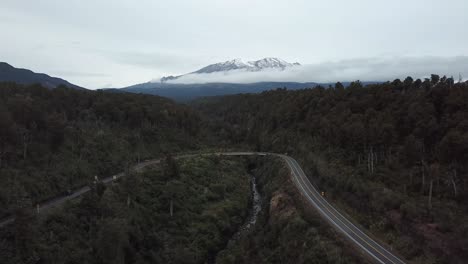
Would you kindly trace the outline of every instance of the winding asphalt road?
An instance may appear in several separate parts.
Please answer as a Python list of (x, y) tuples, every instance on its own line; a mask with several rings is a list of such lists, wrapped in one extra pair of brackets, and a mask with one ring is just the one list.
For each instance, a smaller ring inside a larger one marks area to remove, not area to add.
[[(293, 181), (298, 189), (302, 194), (319, 213), (330, 224), (364, 252), (370, 259), (377, 263), (388, 264), (401, 264), (406, 263), (390, 251), (367, 235), (365, 232), (351, 222), (327, 201), (311, 183), (302, 169), (296, 160), (289, 156), (280, 154), (260, 152), (224, 152), (224, 153), (190, 154), (176, 156), (177, 159), (200, 155), (209, 155), (238, 156), (265, 156), (270, 155), (278, 157), (284, 160), (291, 171)], [(53, 207), (61, 205), (68, 200), (78, 197), (89, 191), (90, 187), (86, 186), (76, 190), (69, 195), (58, 197), (38, 205), (35, 209), (39, 214)], [(136, 171), (141, 171), (146, 167), (152, 165), (159, 164), (161, 159), (142, 162), (132, 168)], [(124, 172), (102, 179), (103, 183), (108, 184), (124, 176)], [(0, 228), (14, 222), (14, 218), (11, 217), (0, 221)]]
[(297, 161), (290, 157), (284, 155), (280, 155), (286, 162), (292, 171), (293, 178), (296, 185), (302, 193), (327, 221), (333, 225), (338, 230), (342, 233), (352, 242), (360, 248), (372, 259), (379, 263), (384, 263), (403, 264), (405, 262), (367, 235), (361, 229), (355, 225), (344, 216), (325, 199), (310, 182)]

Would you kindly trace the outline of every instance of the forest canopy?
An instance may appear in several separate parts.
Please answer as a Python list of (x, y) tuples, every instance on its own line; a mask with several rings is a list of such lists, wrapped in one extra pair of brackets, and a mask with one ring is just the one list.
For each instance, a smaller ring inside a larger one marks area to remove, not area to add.
[[(99, 91), (78, 91), (61, 87), (50, 90), (37, 85), (25, 86), (8, 83), (0, 83), (0, 217), (14, 214), (20, 219), (30, 219), (23, 209), (55, 196), (65, 194), (94, 180), (120, 172), (145, 159), (162, 157), (168, 154), (207, 148), (252, 150), (287, 153), (299, 161), (313, 184), (319, 187), (330, 201), (412, 262), (462, 263), (468, 256), (468, 206), (465, 202), (468, 198), (468, 82), (457, 82), (444, 76), (433, 75), (423, 80), (410, 78), (365, 86), (357, 80), (346, 87), (339, 82), (335, 86), (298, 90), (277, 89), (257, 94), (244, 94), (200, 99), (188, 105), (181, 105), (163, 97)], [(261, 226), (254, 233), (221, 255), (221, 259), (227, 263), (234, 259), (242, 259), (244, 253), (254, 256), (270, 253), (286, 245), (275, 241)], [(172, 184), (155, 183), (155, 189), (180, 190), (179, 170), (173, 161), (168, 163), (158, 180)], [(132, 235), (113, 231), (128, 225), (128, 218), (113, 221), (112, 216), (98, 234), (104, 236), (115, 236), (117, 240), (128, 241)], [(217, 219), (217, 225), (230, 226), (219, 241), (224, 241), (240, 222), (230, 208), (228, 219)], [(181, 254), (196, 254), (196, 263), (220, 248), (222, 243), (206, 248), (204, 243), (196, 253), (179, 247)], [(157, 194), (158, 202), (171, 215), (178, 206), (176, 196)], [(154, 209), (144, 194), (138, 200), (142, 216)], [(212, 183), (204, 192), (226, 193), (227, 183)], [(251, 250), (249, 244), (262, 239), (272, 241), (269, 248)], [(245, 208), (247, 190), (243, 189), (237, 208)], [(85, 207), (87, 217), (96, 217), (92, 208)], [(122, 188), (129, 184), (137, 188), (134, 181), (124, 181)], [(324, 253), (318, 247), (310, 257)], [(324, 232), (322, 240), (330, 240), (330, 234)], [(309, 230), (304, 221), (298, 230)], [(143, 236), (139, 243), (153, 243)], [(169, 259), (165, 253), (154, 259)], [(102, 195), (104, 190), (97, 188), (96, 195)], [(206, 173), (202, 172), (198, 176), (202, 181)], [(24, 225), (17, 225), (20, 235)], [(267, 186), (273, 182), (266, 180), (262, 184)], [(122, 244), (123, 248), (134, 250), (126, 244)], [(115, 188), (107, 193), (121, 192)], [(19, 245), (26, 251), (29, 245)], [(269, 189), (267, 197), (275, 190)], [(73, 209), (82, 212), (79, 206)]]
[(402, 81), (398, 79), (391, 82), (364, 86), (358, 80), (345, 88), (340, 82), (333, 86), (294, 91), (279, 89), (258, 94), (248, 94), (200, 99), (192, 104), (203, 113), (210, 125), (229, 144), (247, 144), (256, 150), (286, 153), (298, 158), (312, 182), (326, 191), (327, 195), (362, 224), (381, 237), (411, 260), (418, 260), (424, 263), (436, 260), (441, 263), (461, 263), (468, 258), (468, 251), (465, 246), (468, 242), (468, 165), (468, 82), (455, 83), (453, 79), (432, 74), (430, 78), (422, 80), (408, 77)]
[(157, 157), (166, 153), (196, 148), (198, 144), (196, 138), (199, 131), (199, 117), (194, 111), (183, 105), (178, 105), (166, 98), (122, 93), (108, 93), (101, 91), (80, 91), (61, 87), (54, 89), (48, 89), (39, 85), (25, 86), (9, 83), (0, 83), (0, 182), (0, 216), (4, 216), (16, 208), (30, 207), (40, 201), (90, 183), (95, 177), (105, 177), (124, 170), (128, 166), (144, 159)]

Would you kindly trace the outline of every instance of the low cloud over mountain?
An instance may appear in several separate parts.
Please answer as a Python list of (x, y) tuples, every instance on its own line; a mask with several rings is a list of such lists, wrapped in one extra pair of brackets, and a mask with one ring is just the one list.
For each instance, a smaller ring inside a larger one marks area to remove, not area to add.
[[(373, 58), (352, 59), (330, 62), (303, 65), (288, 63), (278, 59), (274, 59), (287, 64), (276, 67), (262, 67), (258, 69), (252, 68), (252, 62), (246, 63), (236, 60), (210, 65), (202, 69), (188, 74), (163, 78), (163, 81), (170, 83), (243, 83), (268, 82), (315, 82), (326, 83), (330, 82), (359, 80), (366, 81), (384, 81), (411, 76), (414, 78), (422, 78), (430, 76), (431, 73), (436, 73), (441, 75), (454, 76), (457, 80), (460, 72), (464, 77), (468, 76), (468, 56), (446, 57), (440, 57), (429, 56), (425, 57), (395, 57)], [(228, 68), (220, 67), (224, 65)]]
[(300, 65), (298, 62), (290, 63), (280, 59), (276, 58), (265, 58), (260, 60), (244, 62), (240, 59), (236, 59), (219, 63), (211, 64), (196, 71), (187, 74), (176, 76), (171, 76), (163, 77), (159, 80), (162, 82), (173, 81), (180, 79), (184, 77), (189, 77), (194, 75), (205, 74), (210, 74), (221, 73), (225, 75), (233, 73), (254, 72), (273, 71), (283, 71), (286, 69), (290, 69)]

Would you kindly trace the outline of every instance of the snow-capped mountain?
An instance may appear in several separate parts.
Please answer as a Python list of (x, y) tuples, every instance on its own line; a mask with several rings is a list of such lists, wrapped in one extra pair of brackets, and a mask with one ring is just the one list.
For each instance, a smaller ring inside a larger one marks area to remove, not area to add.
[[(283, 70), (290, 67), (300, 66), (299, 62), (291, 63), (287, 62), (283, 60), (276, 58), (265, 58), (260, 60), (244, 62), (240, 59), (236, 59), (209, 65), (198, 70), (187, 74), (186, 75), (193, 74), (206, 74), (218, 72), (227, 72), (235, 70), (253, 71), (260, 71), (264, 70), (271, 69)], [(160, 79), (161, 82), (165, 82), (177, 79), (185, 75), (180, 76), (170, 76), (164, 77)]]
[(226, 71), (235, 70), (245, 69), (250, 70), (252, 67), (252, 65), (245, 63), (240, 59), (235, 59), (233, 60), (228, 61), (212, 64), (207, 66), (191, 73), (192, 74), (209, 73), (218, 72), (222, 72)]
[(289, 63), (283, 60), (276, 58), (265, 58), (260, 60), (254, 61), (249, 61), (248, 64), (253, 66), (256, 70), (261, 70), (271, 68), (284, 69), (288, 67), (299, 66), (301, 65), (297, 62), (293, 63)]

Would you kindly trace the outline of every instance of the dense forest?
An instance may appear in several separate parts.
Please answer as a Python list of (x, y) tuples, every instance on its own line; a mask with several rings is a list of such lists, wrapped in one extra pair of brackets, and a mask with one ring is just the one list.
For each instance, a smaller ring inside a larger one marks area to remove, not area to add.
[[(207, 121), (201, 120), (196, 111), (160, 97), (72, 90), (62, 87), (52, 90), (37, 86), (21, 86), (13, 84), (1, 84), (1, 142), (2, 150), (1, 177), (2, 216), (13, 215), (17, 218), (13, 224), (0, 229), (0, 263), (237, 263), (263, 259), (265, 263), (282, 263), (295, 254), (295, 263), (307, 263), (313, 260), (318, 263), (350, 261), (358, 263), (357, 257), (337, 239), (337, 234), (315, 216), (307, 217), (302, 207), (294, 204), (300, 202), (288, 181), (288, 173), (277, 159), (265, 162), (215, 157), (196, 157), (175, 161), (169, 154), (222, 144), (217, 132), (206, 130)], [(92, 186), (91, 191), (80, 199), (72, 200), (65, 205), (39, 215), (28, 209), (38, 202), (64, 194), (83, 185)], [(239, 228), (251, 210), (250, 174), (258, 178), (263, 204), (259, 223), (242, 233)], [(165, 162), (139, 174), (128, 168), (143, 159), (165, 157)], [(94, 176), (101, 178), (125, 170), (127, 176), (110, 186), (94, 181)], [(295, 245), (311, 245), (306, 254), (302, 254), (303, 248), (294, 248), (289, 245), (292, 238)], [(279, 202), (284, 203), (280, 210), (275, 209)], [(291, 251), (283, 256), (278, 252)]]
[(73, 90), (63, 87), (48, 89), (38, 85), (24, 86), (3, 82), (0, 86), (0, 182), (0, 218), (19, 208), (30, 207), (38, 202), (83, 185), (91, 183), (95, 175), (99, 178), (123, 171), (125, 167), (147, 158), (156, 158), (166, 152), (174, 152), (196, 148), (199, 129), (199, 116), (188, 108), (161, 97)]
[(201, 99), (193, 104), (211, 121), (209, 126), (218, 131), (225, 144), (247, 143), (257, 150), (279, 152), (286, 152), (300, 160), (312, 182), (318, 186), (335, 202), (360, 223), (415, 263), (464, 263), (468, 257), (468, 203), (468, 83), (454, 83), (454, 79), (432, 75), (430, 79), (414, 80), (410, 77), (381, 84), (363, 86), (358, 80), (346, 88), (338, 82), (334, 87), (307, 89), (296, 91), (281, 89), (255, 94)]
[(156, 166), (140, 174), (132, 173), (119, 182), (107, 187), (97, 186), (88, 194), (81, 199), (70, 202), (64, 206), (42, 216), (23, 214), (17, 219), (12, 228), (0, 230), (4, 246), (0, 248), (0, 263), (94, 263), (98, 264), (141, 263), (203, 263), (221, 249), (243, 221), (248, 211), (250, 189), (247, 168), (242, 160), (230, 160), (213, 157), (197, 157), (175, 161), (169, 155), (162, 166)]
[[(216, 157), (197, 157), (175, 161), (169, 153), (211, 149), (258, 150), (289, 154), (297, 159), (311, 180), (335, 205), (412, 263), (465, 263), (468, 253), (468, 83), (456, 83), (450, 78), (433, 75), (425, 80), (407, 79), (365, 86), (357, 80), (346, 87), (339, 83), (334, 86), (292, 91), (280, 89), (254, 94), (204, 98), (187, 105), (177, 104), (168, 99), (156, 96), (106, 92), (74, 90), (63, 87), (48, 89), (38, 85), (26, 86), (9, 83), (0, 83), (0, 219), (9, 215), (17, 216), (13, 224), (0, 230), (0, 263), (302, 263), (361, 263), (360, 256), (303, 202), (288, 179), (287, 169), (277, 160), (247, 160)], [(92, 186), (91, 192), (46, 214), (34, 214), (28, 209), (43, 201), (86, 185)], [(257, 178), (263, 207), (256, 225), (236, 239), (231, 239), (248, 216), (252, 196), (248, 173)], [(165, 157), (165, 162), (139, 174), (131, 172), (130, 167), (142, 160)], [(103, 185), (92, 181), (126, 171), (126, 177), (111, 185)]]

